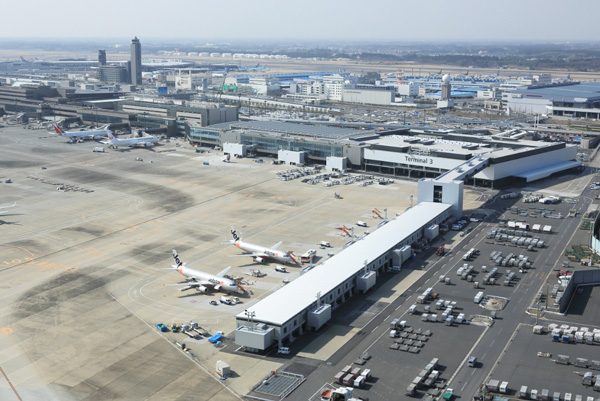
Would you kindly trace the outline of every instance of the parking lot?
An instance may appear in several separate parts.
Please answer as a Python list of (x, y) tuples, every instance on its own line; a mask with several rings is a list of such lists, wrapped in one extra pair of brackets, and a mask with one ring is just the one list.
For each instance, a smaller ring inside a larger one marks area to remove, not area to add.
[[(525, 324), (519, 326), (502, 355), (491, 372), (490, 378), (509, 382), (509, 394), (518, 396), (518, 392), (522, 385), (527, 386), (529, 391), (536, 389), (540, 392), (544, 389), (549, 389), (551, 397), (554, 392), (559, 392), (562, 401), (566, 393), (571, 393), (574, 401), (576, 395), (582, 395), (584, 400), (590, 396), (597, 399), (600, 395), (589, 386), (583, 386), (582, 381), (583, 372), (590, 371), (595, 375), (600, 373), (599, 371), (574, 365), (576, 358), (584, 358), (588, 360), (600, 360), (600, 347), (584, 344), (564, 344), (560, 342), (553, 342), (550, 335), (537, 335), (532, 333), (532, 326)], [(558, 355), (566, 355), (570, 357), (571, 363), (567, 365), (555, 363)]]

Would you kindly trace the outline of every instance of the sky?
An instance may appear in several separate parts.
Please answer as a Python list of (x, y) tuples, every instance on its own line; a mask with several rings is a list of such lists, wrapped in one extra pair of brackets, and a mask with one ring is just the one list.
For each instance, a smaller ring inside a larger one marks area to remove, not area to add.
[(163, 39), (234, 40), (379, 41), (439, 41), (600, 41), (600, 0), (342, 0), (78, 0), (0, 0), (3, 17), (0, 26), (0, 39), (25, 38), (99, 38), (130, 38), (136, 35), (141, 38)]

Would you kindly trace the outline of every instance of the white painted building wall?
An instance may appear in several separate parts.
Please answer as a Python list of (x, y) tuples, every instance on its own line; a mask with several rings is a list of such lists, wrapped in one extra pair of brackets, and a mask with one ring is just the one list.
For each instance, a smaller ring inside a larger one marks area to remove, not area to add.
[(302, 151), (278, 150), (278, 160), (286, 163), (293, 164), (304, 164), (306, 159), (306, 152)]
[(365, 160), (372, 160), (403, 164), (413, 166), (444, 169), (445, 170), (450, 170), (465, 162), (465, 160), (451, 159), (430, 156), (418, 155), (374, 149), (365, 148), (363, 154)]

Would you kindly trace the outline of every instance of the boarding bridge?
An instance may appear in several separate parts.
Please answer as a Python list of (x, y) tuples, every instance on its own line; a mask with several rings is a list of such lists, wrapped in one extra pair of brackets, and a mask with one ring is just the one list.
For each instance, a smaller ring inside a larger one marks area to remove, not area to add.
[(419, 180), (418, 185), (418, 202), (437, 202), (452, 205), (452, 214), (454, 218), (458, 218), (462, 216), (463, 208), (463, 198), (464, 180), (476, 174), (488, 166), (490, 161), (490, 154), (486, 153), (474, 157), (462, 164), (444, 173), (435, 179), (425, 178)]
[(464, 163), (446, 172), (439, 176), (434, 180), (441, 182), (463, 181), (468, 178), (474, 175), (485, 168), (489, 165), (490, 157), (490, 153), (478, 155), (470, 159)]

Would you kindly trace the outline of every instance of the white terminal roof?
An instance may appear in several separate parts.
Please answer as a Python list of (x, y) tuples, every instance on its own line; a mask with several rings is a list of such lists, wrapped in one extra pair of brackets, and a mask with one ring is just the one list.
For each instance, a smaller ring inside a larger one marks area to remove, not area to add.
[[(423, 150), (453, 153), (464, 155), (472, 155), (489, 152), (490, 148), (480, 147), (480, 143), (465, 141), (460, 141), (449, 139), (444, 139), (432, 136), (422, 136), (389, 135), (363, 141), (365, 144), (374, 144), (395, 147), (403, 147), (422, 148)], [(473, 146), (471, 150), (463, 148), (464, 145)]]
[[(421, 202), (407, 211), (341, 251), (337, 254), (273, 293), (246, 309), (255, 313), (254, 320), (274, 325), (281, 326), (315, 302), (318, 292), (323, 296), (363, 269), (365, 262), (370, 263), (378, 258), (415, 232), (422, 228), (436, 217), (450, 209), (451, 205), (441, 203)], [(243, 312), (235, 316), (239, 319), (247, 320), (247, 315)]]
[[(527, 151), (555, 144), (554, 143), (542, 141), (534, 141), (522, 139), (517, 140), (509, 138), (496, 138), (480, 136), (475, 138), (481, 140), (478, 142), (468, 140), (468, 135), (462, 135), (466, 140), (447, 139), (442, 137), (423, 134), (417, 136), (393, 135), (382, 136), (375, 138), (361, 141), (367, 144), (379, 145), (399, 148), (408, 147), (425, 151), (452, 153), (467, 156), (474, 156), (484, 154), (490, 154), (494, 157), (499, 157)], [(454, 132), (448, 132), (449, 135), (458, 136)]]

